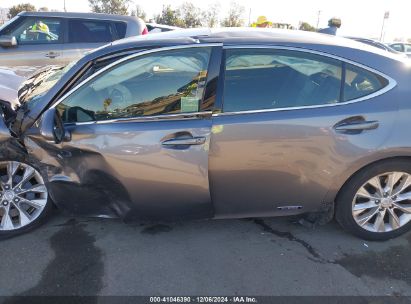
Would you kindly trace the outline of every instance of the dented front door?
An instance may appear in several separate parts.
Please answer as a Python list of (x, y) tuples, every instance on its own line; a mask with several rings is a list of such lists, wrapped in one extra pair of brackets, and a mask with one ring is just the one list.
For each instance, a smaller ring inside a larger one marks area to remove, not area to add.
[(208, 63), (212, 47), (186, 47), (161, 51), (151, 51), (124, 59), (107, 68), (73, 91), (55, 106), (64, 121), (66, 130), (71, 133), (71, 140), (58, 145), (47, 143), (35, 136), (27, 136), (26, 145), (34, 147), (31, 151), (48, 167), (50, 195), (57, 204), (62, 205), (76, 213), (91, 215), (154, 218), (203, 218), (212, 216), (208, 176), (208, 155), (211, 127), (211, 108), (207, 101), (203, 101), (203, 91), (206, 84)]

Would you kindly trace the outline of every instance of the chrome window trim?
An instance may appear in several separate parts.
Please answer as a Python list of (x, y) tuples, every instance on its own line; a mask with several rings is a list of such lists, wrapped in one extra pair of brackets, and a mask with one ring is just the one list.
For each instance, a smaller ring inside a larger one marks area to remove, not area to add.
[(182, 113), (176, 114), (170, 114), (151, 116), (134, 117), (126, 118), (120, 118), (108, 120), (94, 121), (85, 122), (65, 123), (65, 125), (95, 125), (113, 123), (139, 122), (165, 121), (176, 120), (186, 120), (197, 119), (202, 118), (200, 119), (210, 118), (212, 115), (212, 111), (205, 111), (203, 112)]
[[(121, 64), (126, 61), (149, 54), (156, 53), (164, 51), (185, 49), (194, 48), (204, 48), (211, 47), (222, 46), (222, 43), (208, 43), (206, 44), (190, 44), (159, 48), (142, 51), (125, 57), (118, 60), (108, 65), (89, 77), (84, 80), (69, 91), (56, 101), (50, 108), (54, 108), (70, 96), (79, 89), (98, 76), (108, 70), (116, 66)], [(122, 118), (110, 120), (99, 121), (83, 122), (74, 123), (74, 125), (94, 124), (98, 124), (110, 122), (127, 121), (152, 121), (165, 120), (176, 119), (174, 120), (183, 119), (192, 119), (202, 115), (198, 115), (199, 113), (203, 113), (211, 115), (211, 111), (204, 112), (187, 113), (173, 114), (169, 114), (153, 116), (140, 117), (126, 118)], [(186, 118), (187, 116), (191, 116), (190, 118)], [(68, 124), (73, 124), (71, 123), (65, 123)]]
[(355, 99), (344, 102), (334, 103), (336, 104), (330, 104), (306, 106), (292, 107), (269, 109), (249, 110), (217, 113), (213, 114), (213, 117), (222, 116), (244, 114), (264, 113), (269, 112), (287, 111), (307, 109), (323, 108), (348, 105), (371, 99), (384, 94), (396, 87), (398, 83), (393, 78), (377, 70), (351, 60), (331, 54), (304, 48), (279, 46), (273, 45), (240, 45), (236, 46), (224, 46), (223, 49), (265, 49), (282, 50), (297, 51), (303, 53), (313, 54), (330, 58), (355, 66), (373, 73), (385, 78), (388, 82), (387, 86), (371, 94)]

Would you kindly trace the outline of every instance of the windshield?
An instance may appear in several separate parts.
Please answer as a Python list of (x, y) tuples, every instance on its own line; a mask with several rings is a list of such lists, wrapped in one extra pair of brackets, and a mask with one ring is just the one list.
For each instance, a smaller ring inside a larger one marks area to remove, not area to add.
[(15, 16), (15, 17), (9, 20), (0, 26), (0, 32), (10, 24), (15, 21), (15, 20), (19, 18), (19, 16)]
[(74, 66), (77, 61), (74, 61), (65, 67), (51, 66), (41, 70), (25, 81), (19, 90), (19, 99), (21, 105), (25, 104), (30, 109), (34, 107), (41, 99), (67, 72), (69, 70)]

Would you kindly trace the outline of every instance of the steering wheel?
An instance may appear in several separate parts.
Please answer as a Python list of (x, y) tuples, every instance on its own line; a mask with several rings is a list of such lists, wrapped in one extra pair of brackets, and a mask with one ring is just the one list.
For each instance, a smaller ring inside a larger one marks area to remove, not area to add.
[(118, 84), (114, 86), (109, 88), (109, 97), (112, 101), (111, 108), (117, 109), (120, 108), (124, 108), (130, 105), (130, 103), (132, 100), (132, 94), (130, 90), (126, 87), (124, 85)]

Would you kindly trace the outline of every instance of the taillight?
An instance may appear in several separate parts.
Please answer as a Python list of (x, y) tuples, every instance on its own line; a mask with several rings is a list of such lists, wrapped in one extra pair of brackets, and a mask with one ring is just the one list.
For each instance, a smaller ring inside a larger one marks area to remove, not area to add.
[(145, 27), (142, 32), (142, 35), (144, 35), (148, 34), (148, 30), (147, 27)]

